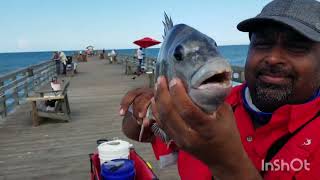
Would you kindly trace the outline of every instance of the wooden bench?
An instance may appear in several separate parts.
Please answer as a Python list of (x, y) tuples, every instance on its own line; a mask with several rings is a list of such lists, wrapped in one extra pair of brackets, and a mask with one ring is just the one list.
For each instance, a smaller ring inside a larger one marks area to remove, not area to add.
[[(45, 91), (38, 91), (36, 92), (37, 96), (27, 97), (27, 101), (30, 101), (32, 104), (32, 112), (31, 110), (33, 126), (38, 126), (40, 123), (41, 118), (45, 118), (54, 119), (60, 120), (64, 122), (67, 122), (71, 120), (70, 113), (70, 108), (68, 99), (67, 90), (69, 86), (69, 81), (65, 83), (64, 82), (62, 89), (58, 91), (49, 90)], [(55, 100), (55, 106), (53, 111), (47, 111), (46, 109), (42, 109), (38, 107), (37, 106), (37, 102), (44, 102), (49, 100)]]

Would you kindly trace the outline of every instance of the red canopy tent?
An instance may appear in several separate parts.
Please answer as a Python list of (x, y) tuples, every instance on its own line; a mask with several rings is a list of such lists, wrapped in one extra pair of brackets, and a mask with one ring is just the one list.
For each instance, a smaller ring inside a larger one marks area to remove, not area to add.
[(140, 39), (133, 42), (135, 44), (143, 48), (152, 47), (150, 46), (156, 45), (160, 43), (161, 43), (161, 42), (151, 38), (147, 37)]
[[(147, 48), (161, 43), (161, 42), (151, 38), (147, 37), (140, 39), (133, 42), (135, 44), (141, 47), (142, 48)], [(146, 68), (145, 67), (144, 64), (144, 60), (141, 60), (143, 61), (139, 63), (142, 63), (138, 66), (142, 69)]]

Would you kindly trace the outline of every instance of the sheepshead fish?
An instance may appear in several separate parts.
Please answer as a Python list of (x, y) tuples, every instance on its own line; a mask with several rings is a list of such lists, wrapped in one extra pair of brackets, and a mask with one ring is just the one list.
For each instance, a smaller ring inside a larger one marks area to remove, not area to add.
[(164, 21), (165, 30), (164, 41), (160, 49), (156, 63), (155, 78), (163, 74), (169, 81), (175, 77), (180, 78), (184, 84), (189, 95), (194, 103), (200, 107), (204, 111), (209, 113), (215, 111), (218, 106), (222, 103), (229, 92), (231, 88), (231, 78), (232, 70), (228, 61), (221, 56), (218, 50), (216, 42), (211, 38), (195, 29), (185, 24), (178, 24), (173, 26), (172, 20), (165, 13), (165, 23)]
[[(218, 50), (216, 42), (211, 38), (195, 29), (185, 24), (178, 24), (173, 26), (172, 20), (165, 13), (164, 32), (164, 40), (160, 49), (156, 63), (155, 78), (164, 75), (167, 79), (169, 81), (175, 77), (181, 79), (192, 101), (205, 112), (210, 113), (216, 110), (219, 105), (223, 102), (225, 98), (231, 90), (231, 78), (232, 70), (228, 61), (221, 56)], [(155, 135), (157, 135), (167, 142), (169, 139), (156, 123), (151, 126), (151, 128)], [(150, 115), (150, 110), (148, 114)]]

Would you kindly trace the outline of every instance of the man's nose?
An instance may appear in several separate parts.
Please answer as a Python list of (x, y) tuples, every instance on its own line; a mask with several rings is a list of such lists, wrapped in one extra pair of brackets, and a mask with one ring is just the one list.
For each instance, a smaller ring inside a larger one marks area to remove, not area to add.
[(270, 51), (265, 59), (265, 63), (270, 64), (268, 65), (279, 64), (285, 64), (285, 49), (282, 48), (281, 45), (274, 45), (270, 50)]

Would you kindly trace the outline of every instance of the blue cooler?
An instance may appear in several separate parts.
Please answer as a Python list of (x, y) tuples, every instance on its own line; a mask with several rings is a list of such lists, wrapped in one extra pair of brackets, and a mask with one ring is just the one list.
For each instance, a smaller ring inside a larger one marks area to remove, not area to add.
[(102, 164), (101, 167), (101, 175), (104, 180), (134, 180), (135, 178), (135, 172), (134, 163), (132, 160), (126, 159), (116, 159), (109, 161)]

